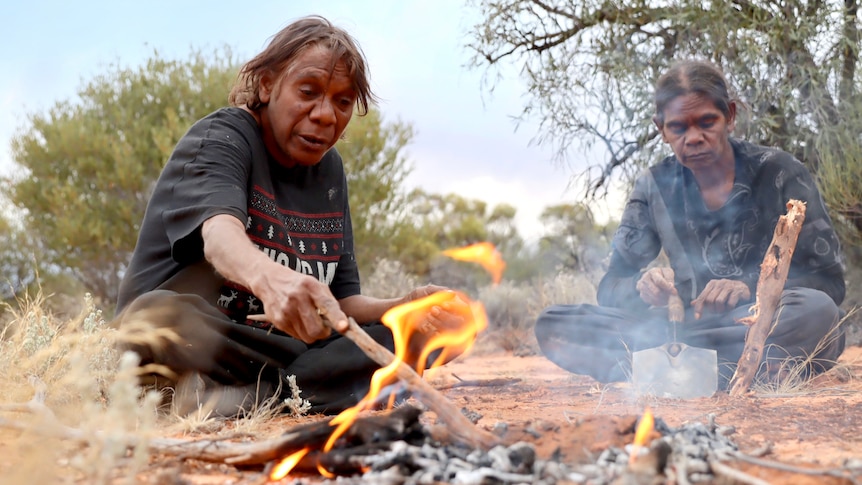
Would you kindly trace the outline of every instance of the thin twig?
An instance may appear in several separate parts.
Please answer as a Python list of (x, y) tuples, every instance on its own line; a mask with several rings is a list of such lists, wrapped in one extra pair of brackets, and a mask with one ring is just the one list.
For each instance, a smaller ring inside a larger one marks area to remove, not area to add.
[(711, 469), (716, 476), (721, 476), (733, 481), (747, 485), (769, 485), (769, 482), (760, 479), (724, 464), (719, 460), (714, 458), (707, 461)]
[(522, 380), (518, 378), (494, 378), (496, 379), (474, 380), (460, 380), (454, 383), (437, 387), (438, 390), (447, 390), (462, 387), (498, 387), (516, 383)]
[(831, 476), (850, 480), (854, 483), (858, 483), (854, 476), (862, 474), (862, 467), (848, 467), (825, 469), (818, 469), (806, 468), (778, 462), (758, 458), (739, 452), (729, 452), (729, 456), (747, 463), (786, 472), (801, 474), (812, 476)]
[(748, 456), (755, 457), (759, 458), (767, 455), (773, 452), (773, 443), (770, 441), (766, 441), (761, 447), (757, 448), (749, 453), (748, 452)]

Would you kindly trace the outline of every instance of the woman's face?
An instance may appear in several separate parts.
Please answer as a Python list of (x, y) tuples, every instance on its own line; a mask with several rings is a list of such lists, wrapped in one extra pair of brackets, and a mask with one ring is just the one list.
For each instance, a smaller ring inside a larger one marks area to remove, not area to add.
[(664, 107), (664, 124), (656, 123), (661, 132), (663, 140), (670, 145), (680, 163), (695, 172), (713, 167), (722, 162), (733, 162), (732, 148), (729, 142), (729, 138), (734, 126), (736, 108), (734, 103), (730, 103), (728, 117), (708, 98), (699, 94), (686, 94), (673, 99)]
[(287, 167), (298, 165), (310, 166), (318, 163), (326, 152), (338, 141), (352, 116), (357, 96), (344, 61), (333, 62), (332, 54), (328, 49), (318, 46), (311, 46), (297, 56), (277, 78), (265, 75), (261, 78), (260, 99), (265, 104), (259, 112), (264, 141), (269, 152), (279, 163)]

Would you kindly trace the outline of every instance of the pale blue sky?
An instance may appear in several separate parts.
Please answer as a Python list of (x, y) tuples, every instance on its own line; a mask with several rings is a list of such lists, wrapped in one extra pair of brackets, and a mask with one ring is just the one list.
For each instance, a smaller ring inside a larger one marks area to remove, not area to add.
[(573, 201), (577, 191), (566, 189), (571, 171), (558, 167), (552, 160), (552, 149), (531, 145), (537, 124), (517, 126), (510, 117), (519, 114), (525, 99), (516, 66), (506, 70), (493, 95), (482, 91), (481, 72), (465, 69), (470, 54), (464, 47), (467, 29), (480, 18), (460, 0), (378, 0), (262, 1), (250, 2), (158, 0), (140, 2), (112, 1), (37, 1), (9, 2), (2, 8), (4, 25), (0, 32), (0, 73), (0, 172), (8, 174), (12, 166), (8, 141), (24, 122), (24, 114), (47, 109), (60, 100), (75, 100), (76, 90), (113, 61), (125, 66), (138, 66), (156, 49), (166, 58), (184, 58), (193, 47), (206, 49), (229, 45), (243, 61), (257, 53), (273, 34), (297, 17), (319, 13), (355, 36), (369, 59), (373, 87), (383, 100), (379, 106), (384, 117), (412, 123), (417, 133), (407, 152), (415, 170), (407, 183), (440, 193), (455, 192), (492, 203), (507, 202), (519, 208), (518, 224), (524, 237), (535, 240), (539, 226), (536, 220), (541, 209), (548, 205)]

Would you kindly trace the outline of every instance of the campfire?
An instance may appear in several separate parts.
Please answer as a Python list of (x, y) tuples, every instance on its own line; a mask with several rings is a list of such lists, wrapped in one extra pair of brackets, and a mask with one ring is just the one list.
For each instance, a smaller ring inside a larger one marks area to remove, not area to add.
[(266, 468), (270, 481), (287, 477), (286, 466), (296, 473), (319, 473), (326, 477), (339, 476), (338, 483), (549, 483), (566, 482), (600, 484), (683, 483), (709, 483), (720, 477), (739, 479), (746, 475), (721, 462), (740, 458), (738, 448), (730, 438), (734, 428), (718, 426), (711, 414), (706, 424), (692, 423), (673, 429), (647, 411), (637, 421), (636, 431), (634, 419), (616, 431), (622, 436), (634, 435), (633, 442), (624, 446), (609, 446), (599, 453), (593, 462), (580, 464), (564, 463), (552, 457), (540, 457), (533, 444), (525, 441), (512, 441), (509, 431), (502, 427), (495, 430), (501, 443), (487, 450), (467, 447), (448, 442), (444, 430), (434, 425), (424, 425), (419, 421), (423, 411), (412, 405), (402, 405), (384, 414), (356, 418), (332, 447), (325, 451), (315, 451), (308, 447), (323, 444), (322, 429), (333, 426), (331, 422), (308, 425), (297, 431), (309, 444), (299, 452), (291, 454), (275, 465), (273, 461)]
[[(435, 351), (434, 367), (468, 350), (477, 336), (488, 324), (483, 305), (458, 292), (441, 292), (394, 308), (384, 315), (382, 322), (392, 330), (395, 343), (394, 356), (374, 342), (353, 322), (346, 334), (383, 367), (373, 377), (369, 392), (357, 405), (326, 421), (304, 426), (287, 433), (292, 439), (281, 444), (264, 470), (269, 481), (279, 481), (297, 474), (314, 474), (343, 481), (350, 476), (367, 483), (555, 483), (561, 481), (601, 483), (614, 483), (622, 477), (631, 477), (638, 483), (680, 479), (680, 483), (688, 483), (711, 477), (709, 459), (724, 450), (737, 450), (714, 423), (671, 429), (646, 409), (637, 426), (632, 442), (622, 448), (611, 446), (602, 451), (595, 463), (576, 466), (538, 456), (534, 444), (521, 440), (513, 441), (506, 426), (497, 427), (492, 434), (477, 427), (467, 416), (421, 378), (424, 366), (408, 367), (404, 361), (414, 336), (426, 342), (416, 362), (424, 362)], [(491, 273), (495, 283), (499, 283), (505, 263), (491, 244), (483, 243), (444, 252), (452, 258), (479, 263)], [(400, 382), (409, 389), (417, 400), (436, 413), (439, 424), (424, 424), (419, 420), (424, 411), (413, 404), (392, 408), (394, 392), (386, 393)], [(458, 315), (463, 323), (456, 329), (429, 328), (421, 324), (430, 308), (439, 305)], [(382, 401), (386, 403), (387, 413), (369, 413)]]
[[(490, 432), (475, 425), (481, 417), (471, 416), (469, 409), (460, 409), (422, 379), (422, 365), (412, 369), (405, 363), (412, 332), (420, 332), (426, 342), (419, 363), (438, 350), (435, 365), (446, 361), (447, 355), (467, 351), (487, 323), (483, 306), (456, 292), (436, 294), (391, 310), (383, 319), (395, 337), (395, 355), (372, 340), (353, 321), (344, 335), (358, 344), (371, 358), (381, 364), (368, 395), (355, 407), (334, 418), (288, 431), (280, 440), (252, 445), (247, 452), (236, 449), (213, 450), (213, 443), (207, 443), (206, 459), (237, 465), (265, 465), (264, 475), (269, 482), (306, 474), (339, 479), (338, 483), (570, 483), (615, 484), (770, 483), (743, 471), (752, 466), (805, 474), (809, 471), (759, 459), (770, 447), (744, 455), (730, 437), (735, 431), (734, 427), (717, 425), (713, 414), (707, 415), (707, 423), (689, 422), (673, 429), (647, 407), (641, 416), (588, 416), (564, 432), (570, 449), (587, 449), (587, 459), (572, 459), (557, 453), (537, 450), (545, 435), (555, 433), (558, 429), (526, 428), (517, 433), (507, 423), (497, 423)], [(449, 257), (478, 263), (491, 273), (495, 284), (500, 281), (505, 264), (493, 245), (484, 243), (445, 252)], [(457, 310), (466, 323), (458, 333), (423, 327), (422, 317), (434, 305), (446, 305)], [(397, 383), (406, 387), (420, 404), (404, 404), (394, 407), (390, 398), (385, 413), (369, 413), (390, 395), (387, 390)], [(741, 363), (735, 380), (738, 393), (747, 388), (749, 368)], [(758, 291), (758, 304), (769, 310), (768, 292)], [(436, 423), (431, 416), (422, 419), (426, 410), (436, 414)], [(758, 344), (746, 338), (746, 350)], [(833, 474), (845, 478), (848, 470), (839, 470)]]
[[(353, 322), (346, 336), (353, 339), (365, 352), (383, 366), (373, 376), (368, 394), (355, 406), (346, 410), (327, 423), (333, 430), (320, 450), (307, 446), (288, 455), (272, 467), (268, 477), (272, 480), (280, 480), (286, 476), (309, 456), (317, 456), (316, 470), (324, 477), (334, 477), (341, 462), (328, 459), (339, 454), (332, 452), (356, 423), (360, 414), (376, 407), (384, 389), (392, 389), (401, 378), (409, 389), (431, 403), (441, 418), (460, 428), (469, 444), (489, 446), (497, 440), (477, 429), (458, 412), (445, 405), (445, 399), (421, 380), (426, 362), (432, 353), (436, 352), (431, 368), (438, 366), (470, 349), (478, 334), (487, 327), (487, 318), (482, 303), (472, 301), (465, 295), (454, 291), (436, 293), (393, 308), (383, 316), (382, 322), (392, 331), (396, 353), (390, 358), (387, 351), (372, 340)], [(495, 283), (499, 282), (505, 265), (498, 251), (491, 244), (482, 243), (463, 248), (446, 251), (446, 255), (459, 260), (479, 263), (491, 273)], [(435, 306), (443, 307), (460, 321), (455, 328), (436, 328), (426, 323), (426, 315)], [(414, 360), (416, 368), (410, 369), (406, 364), (412, 341), (425, 342)], [(391, 409), (396, 394), (391, 392), (386, 408)], [(403, 429), (410, 429), (415, 423), (402, 422)], [(355, 471), (354, 466), (347, 466), (350, 470)], [(365, 464), (358, 468), (365, 470)], [(368, 443), (359, 444), (366, 447)]]
[[(457, 353), (468, 351), (478, 333), (488, 325), (483, 306), (456, 291), (434, 295), (395, 309), (384, 318), (396, 337), (396, 355), (379, 345), (353, 321), (343, 334), (382, 366), (370, 392), (359, 405), (336, 417), (292, 427), (275, 438), (257, 439), (143, 437), (82, 430), (62, 425), (45, 404), (44, 384), (36, 386), (36, 394), (29, 403), (6, 406), (7, 412), (28, 412), (47, 417), (37, 424), (0, 417), (0, 426), (95, 447), (117, 446), (118, 439), (130, 453), (146, 449), (153, 455), (188, 462), (191, 467), (218, 464), (231, 474), (250, 473), (261, 483), (332, 480), (342, 483), (590, 483), (594, 484), (689, 483), (799, 483), (808, 476), (827, 480), (816, 482), (842, 485), (857, 482), (862, 473), (862, 464), (853, 457), (830, 469), (807, 463), (798, 466), (761, 458), (773, 451), (773, 444), (750, 433), (750, 420), (739, 423), (744, 454), (732, 439), (734, 427), (718, 425), (710, 410), (719, 408), (725, 417), (736, 415), (788, 420), (780, 407), (763, 416), (770, 409), (747, 394), (723, 396), (695, 406), (681, 426), (672, 429), (660, 416), (661, 410), (679, 409), (679, 403), (653, 397), (652, 410), (629, 394), (629, 388), (607, 388), (561, 376), (549, 379), (545, 360), (522, 364), (537, 381), (500, 378), (495, 365), (477, 367), (472, 360), (456, 362), (442, 371), (459, 381), (433, 386), (422, 378), (424, 367), (406, 365), (405, 352), (414, 352), (411, 363), (433, 356), (436, 365)], [(453, 257), (482, 264), (498, 283), (505, 265), (492, 245), (482, 244), (447, 252)], [(422, 316), (434, 305), (452, 306), (466, 322), (461, 333), (422, 325)], [(830, 419), (848, 426), (842, 436), (851, 436), (854, 406), (837, 402)], [(548, 394), (554, 387), (565, 388), (566, 396), (589, 396), (558, 405)], [(766, 292), (758, 292), (761, 313), (756, 314), (754, 329), (770, 310)], [(507, 415), (492, 425), (470, 408)], [(461, 380), (452, 368), (490, 378)], [(495, 399), (504, 396), (516, 399), (512, 406), (497, 407)], [(394, 402), (394, 396), (404, 397), (397, 387), (412, 394), (408, 404)], [(425, 347), (409, 349), (409, 341), (424, 341)], [(514, 417), (531, 416), (530, 421), (519, 424)], [(605, 392), (611, 394), (621, 390), (621, 397), (606, 399)], [(679, 415), (671, 411), (668, 420), (679, 423)], [(421, 338), (411, 339), (408, 332), (421, 332)], [(496, 391), (498, 386), (511, 386), (504, 392)]]

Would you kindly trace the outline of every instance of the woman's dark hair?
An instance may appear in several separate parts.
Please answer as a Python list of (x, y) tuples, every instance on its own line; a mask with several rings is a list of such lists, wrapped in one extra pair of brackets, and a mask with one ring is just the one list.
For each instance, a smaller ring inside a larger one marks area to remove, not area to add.
[(376, 101), (376, 96), (371, 92), (366, 58), (355, 40), (344, 30), (334, 26), (325, 18), (318, 16), (308, 16), (295, 21), (273, 36), (266, 48), (242, 67), (232, 88), (229, 97), (230, 106), (245, 106), (254, 111), (258, 110), (263, 104), (260, 99), (260, 82), (265, 73), (277, 77), (284, 73), (300, 53), (313, 46), (320, 46), (333, 53), (333, 65), (342, 60), (346, 66), (355, 91), (360, 109), (359, 115), (367, 113), (369, 105)]
[(705, 61), (695, 60), (686, 60), (675, 64), (658, 79), (654, 96), (656, 111), (655, 116), (658, 123), (664, 125), (664, 110), (668, 103), (677, 97), (689, 94), (698, 94), (711, 100), (714, 104), (727, 118), (730, 114), (730, 104), (734, 101), (729, 94), (728, 84), (721, 70), (713, 64)]

